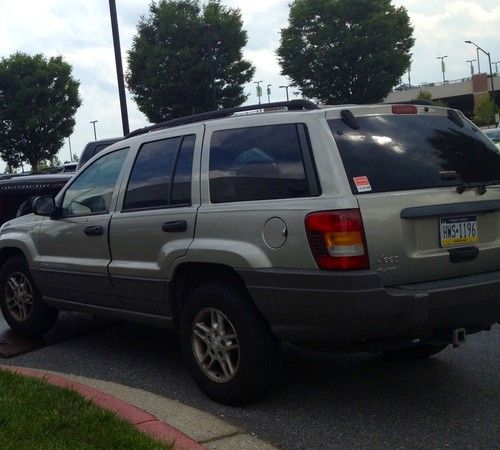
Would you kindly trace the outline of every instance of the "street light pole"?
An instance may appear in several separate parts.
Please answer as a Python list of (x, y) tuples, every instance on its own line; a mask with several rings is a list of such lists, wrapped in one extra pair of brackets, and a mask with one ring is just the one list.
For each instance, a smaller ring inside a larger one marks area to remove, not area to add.
[(493, 75), (491, 57), (490, 53), (486, 51), (473, 42), (469, 40), (468, 40), (464, 42), (475, 46), (477, 50), (478, 56), (478, 61), (479, 59), (479, 50), (481, 50), (488, 57), (490, 73), (491, 87), (491, 97), (494, 104), (496, 105), (495, 93)]
[(286, 94), (287, 102), (289, 101), (289, 87), (291, 86), (287, 85), (283, 85), (278, 87), (286, 90)]
[(68, 137), (69, 150), (70, 156), (70, 162), (74, 161), (73, 160), (72, 149), (71, 144), (71, 140), (69, 135)]
[(263, 80), (260, 80), (253, 83), (257, 85), (256, 91), (257, 90), (258, 103), (259, 105), (261, 104), (262, 90), (260, 86), (260, 83), (263, 83)]
[(441, 60), (441, 64), (443, 79), (443, 85), (444, 85), (446, 81), (445, 78), (445, 64), (444, 59), (448, 57), (447, 55), (445, 56), (441, 56), (436, 58)]
[(95, 125), (98, 120), (96, 120), (88, 122), (91, 123), (93, 126), (94, 135), (95, 141), (97, 141), (96, 130), (96, 125)]
[(115, 0), (109, 0), (110, 13), (114, 48), (116, 70), (121, 111), (123, 134), (126, 135), (130, 133), (127, 106), (126, 101), (125, 88), (121, 55), (119, 35), (118, 26), (116, 6)]
[(471, 59), (473, 60), (467, 60), (466, 62), (470, 63), (470, 66), (471, 76), (474, 75), (474, 67), (472, 63), (476, 61), (476, 59)]
[(273, 84), (268, 84), (267, 87), (267, 93), (268, 99), (268, 103), (271, 103), (270, 97), (271, 93), (271, 89), (270, 89), (272, 85)]
[(411, 87), (411, 61), (408, 67), (408, 83), (409, 87)]

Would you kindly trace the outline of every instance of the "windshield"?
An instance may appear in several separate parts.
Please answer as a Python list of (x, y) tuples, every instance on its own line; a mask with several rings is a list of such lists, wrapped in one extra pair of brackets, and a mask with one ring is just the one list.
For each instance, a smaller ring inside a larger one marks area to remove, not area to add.
[(500, 141), (500, 129), (496, 129), (498, 130), (486, 130), (485, 133), (489, 139), (490, 139), (495, 143), (499, 143)]
[(376, 115), (356, 117), (359, 126), (358, 130), (351, 128), (340, 119), (330, 120), (329, 125), (337, 143), (353, 193), (379, 192), (453, 186), (460, 183), (485, 182), (500, 179), (500, 151), (491, 141), (468, 122), (461, 128), (446, 116), (402, 115)]

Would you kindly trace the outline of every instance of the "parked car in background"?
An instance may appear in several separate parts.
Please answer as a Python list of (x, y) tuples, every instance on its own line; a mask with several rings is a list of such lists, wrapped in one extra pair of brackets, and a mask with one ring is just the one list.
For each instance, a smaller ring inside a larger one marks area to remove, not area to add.
[(117, 142), (124, 138), (107, 138), (109, 139), (104, 139), (90, 142), (85, 146), (80, 156), (76, 169), (77, 171), (87, 163), (92, 157), (96, 155), (107, 147)]
[(500, 149), (500, 128), (493, 128), (495, 129), (490, 129), (482, 130), (486, 135), (488, 138), (492, 140), (495, 145)]
[(73, 163), (67, 163), (60, 166), (47, 169), (43, 171), (43, 174), (65, 173), (75, 173), (78, 165), (79, 164), (75, 162)]
[(82, 166), (95, 155), (111, 144), (116, 142), (121, 138), (114, 138), (91, 142), (87, 144), (81, 154), (79, 162), (66, 164), (59, 167), (49, 169), (43, 173), (34, 175), (27, 174), (13, 175), (9, 175), (4, 178), (0, 178), (0, 225), (5, 222), (17, 216), (21, 216), (32, 212), (32, 200), (38, 196), (45, 195), (56, 196), (60, 190), (71, 178), (77, 169)]
[(31, 175), (31, 172), (21, 172), (23, 173), (1, 174), (0, 176), (0, 180), (5, 180), (21, 176), (26, 176)]
[[(232, 405), (251, 402), (266, 394), (279, 372), (280, 340), (339, 351), (363, 351), (410, 358), (430, 357), (450, 345), (459, 346), (469, 334), (487, 330), (500, 319), (500, 155), (493, 144), (456, 110), (426, 105), (364, 105), (321, 109), (306, 100), (269, 104), (276, 112), (263, 112), (260, 105), (217, 111), (167, 122), (136, 131), (95, 156), (55, 197), (39, 197), (34, 204), (34, 214), (12, 220), (0, 227), (0, 305), (7, 322), (17, 332), (32, 336), (47, 332), (55, 323), (59, 310), (73, 310), (178, 329), (185, 362), (197, 385), (212, 399)], [(234, 115), (253, 109), (261, 113)]]

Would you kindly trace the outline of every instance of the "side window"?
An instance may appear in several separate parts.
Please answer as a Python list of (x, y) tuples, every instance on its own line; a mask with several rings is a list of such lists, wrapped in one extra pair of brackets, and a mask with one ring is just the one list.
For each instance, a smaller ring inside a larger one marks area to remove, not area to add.
[(191, 179), (192, 165), (195, 135), (171, 138), (144, 144), (140, 149), (131, 173), (122, 210), (148, 209), (164, 207), (173, 204), (180, 204), (191, 203)]
[(78, 177), (65, 192), (62, 207), (62, 213), (63, 217), (68, 217), (81, 216), (108, 212), (115, 185), (129, 148), (125, 148), (108, 154), (95, 161), (83, 172)]
[(210, 150), (210, 198), (213, 203), (303, 197), (313, 195), (305, 173), (304, 164), (297, 124), (278, 125), (255, 127), (217, 131), (212, 134)]

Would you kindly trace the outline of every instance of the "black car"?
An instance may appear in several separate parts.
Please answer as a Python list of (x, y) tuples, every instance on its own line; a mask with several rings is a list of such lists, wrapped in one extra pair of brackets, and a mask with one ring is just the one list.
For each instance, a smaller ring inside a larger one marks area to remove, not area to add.
[(83, 150), (76, 168), (73, 163), (49, 170), (45, 173), (33, 175), (8, 175), (6, 178), (0, 179), (0, 225), (9, 220), (18, 216), (28, 214), (32, 212), (32, 203), (35, 197), (45, 195), (56, 196), (63, 186), (71, 179), (75, 172), (94, 156), (108, 146), (120, 140), (122, 138), (113, 138), (88, 143)]

